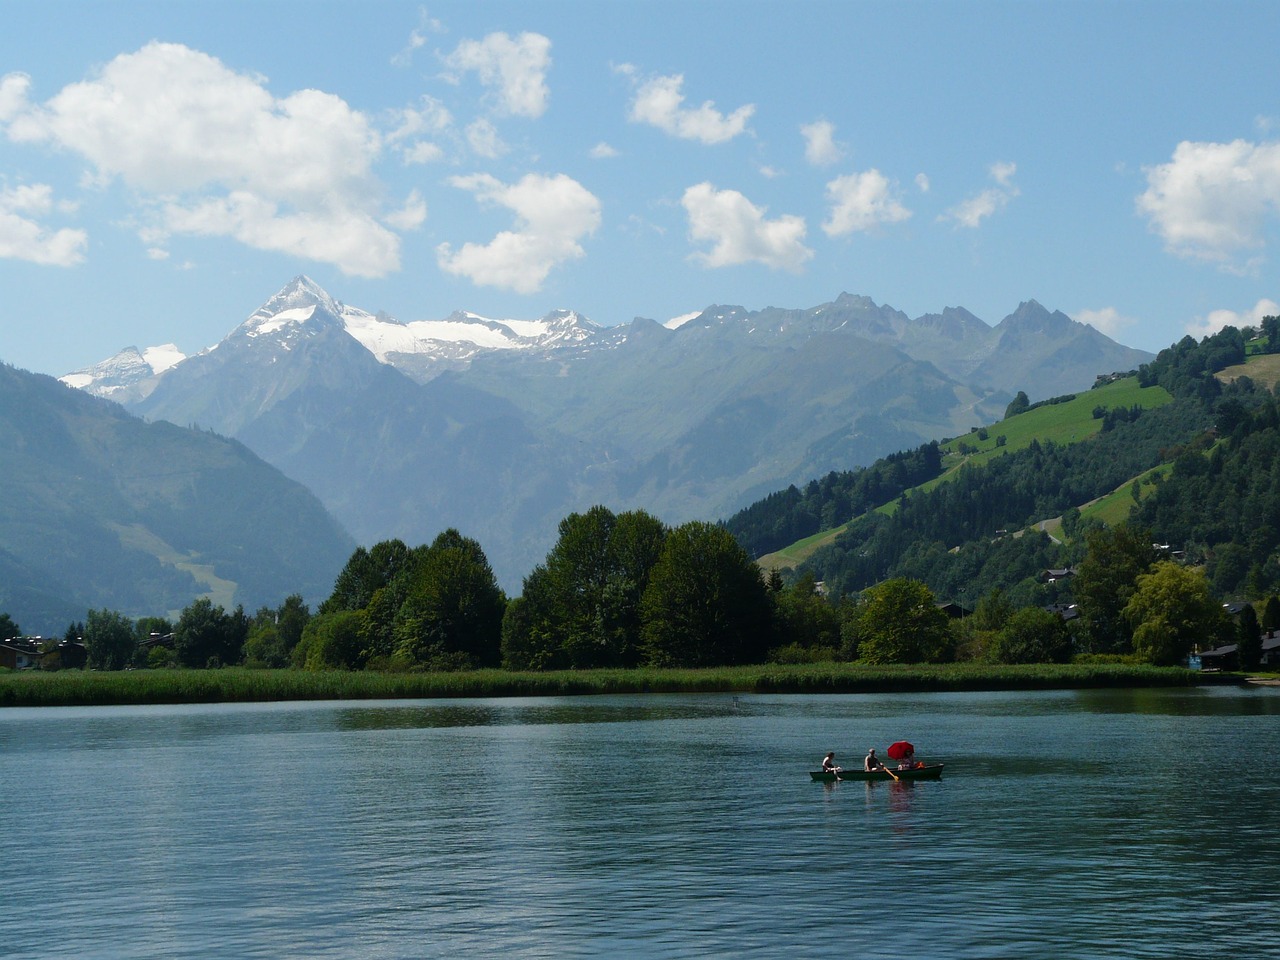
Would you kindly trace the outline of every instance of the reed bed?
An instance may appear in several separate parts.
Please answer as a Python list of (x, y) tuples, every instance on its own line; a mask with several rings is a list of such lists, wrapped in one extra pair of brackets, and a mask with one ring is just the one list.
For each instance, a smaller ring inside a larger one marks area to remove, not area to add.
[(871, 666), (853, 662), (688, 669), (657, 669), (520, 672), (489, 670), (447, 673), (316, 672), (254, 669), (24, 672), (0, 674), (0, 707), (241, 702), (570, 696), (627, 693), (848, 693), (1121, 687), (1182, 686), (1207, 682), (1209, 678), (1185, 669), (1126, 664), (1087, 664), (1011, 666), (980, 664)]

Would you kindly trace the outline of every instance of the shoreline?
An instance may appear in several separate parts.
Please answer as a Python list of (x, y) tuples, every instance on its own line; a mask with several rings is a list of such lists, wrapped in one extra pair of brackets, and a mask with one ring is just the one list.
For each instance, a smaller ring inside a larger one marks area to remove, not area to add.
[(1229, 685), (1280, 685), (1280, 678), (1253, 678), (1238, 674), (1205, 674), (1184, 668), (1125, 664), (1004, 665), (976, 664), (874, 666), (850, 662), (796, 665), (765, 665), (694, 669), (606, 669), (536, 673), (488, 670), (447, 673), (310, 672), (292, 669), (269, 670), (234, 667), (212, 670), (174, 670), (19, 672), (0, 674), (0, 707), (73, 706), (329, 700), (448, 699), (662, 693), (817, 694), (899, 693)]

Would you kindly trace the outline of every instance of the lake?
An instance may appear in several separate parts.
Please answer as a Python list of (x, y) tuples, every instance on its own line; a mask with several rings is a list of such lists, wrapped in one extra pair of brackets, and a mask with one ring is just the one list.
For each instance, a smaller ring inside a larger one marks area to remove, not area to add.
[[(459, 956), (558, 957), (796, 957), (836, 951), (866, 958), (1256, 957), (1277, 954), (1273, 929), (1280, 879), (1280, 706), (1277, 689), (1219, 688), (832, 696), (671, 695), (530, 699), (22, 709), (0, 710), (0, 881), (8, 894), (0, 941), (8, 958), (406, 958)], [(941, 782), (819, 784), (808, 778), (830, 748), (844, 766), (858, 766), (867, 748), (912, 739), (922, 760), (947, 764)]]

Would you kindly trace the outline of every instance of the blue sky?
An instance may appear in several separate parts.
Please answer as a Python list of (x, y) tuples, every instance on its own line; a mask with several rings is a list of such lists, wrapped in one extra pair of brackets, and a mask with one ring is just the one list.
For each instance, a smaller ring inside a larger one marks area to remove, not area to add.
[(340, 300), (407, 321), (440, 318), (457, 309), (523, 320), (570, 307), (607, 326), (642, 316), (665, 320), (718, 303), (805, 308), (854, 292), (916, 315), (962, 305), (993, 325), (1028, 298), (1097, 326), (1123, 343), (1155, 351), (1182, 337), (1280, 312), (1280, 86), (1274, 66), (1280, 4), (1268, 2), (671, 2), (409, 3), (387, 2), (15, 2), (6, 3), (0, 54), (0, 361), (57, 376), (118, 352), (174, 341), (189, 354), (216, 342), (294, 275), (305, 272)]

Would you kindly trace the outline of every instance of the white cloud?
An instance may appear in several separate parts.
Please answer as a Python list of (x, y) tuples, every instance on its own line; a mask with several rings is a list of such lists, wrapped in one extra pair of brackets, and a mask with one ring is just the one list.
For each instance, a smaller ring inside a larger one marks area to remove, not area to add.
[(717, 191), (711, 183), (705, 182), (687, 188), (681, 200), (689, 219), (691, 240), (712, 242), (711, 252), (697, 252), (693, 257), (709, 267), (720, 267), (756, 261), (773, 268), (797, 271), (814, 252), (802, 243), (806, 230), (804, 218), (788, 214), (773, 220), (764, 219), (765, 208), (756, 207), (742, 194), (733, 190)]
[(450, 185), (471, 192), (482, 205), (504, 207), (515, 213), (515, 229), (498, 233), (488, 244), (465, 243), (456, 253), (447, 242), (436, 247), (439, 267), (450, 274), (467, 277), (477, 284), (528, 293), (538, 292), (551, 270), (565, 262), (585, 256), (580, 240), (596, 231), (601, 219), (599, 200), (579, 183), (566, 175), (546, 176), (530, 173), (514, 184), (506, 184), (487, 174), (451, 178)]
[(436, 144), (428, 141), (417, 141), (405, 147), (402, 152), (405, 164), (427, 164), (441, 160), (444, 155), (443, 149)]
[(0, 189), (0, 258), (21, 260), (48, 266), (72, 266), (84, 261), (84, 250), (87, 244), (87, 233), (82, 230), (66, 228), (53, 231), (42, 225), (36, 218), (50, 213), (61, 206), (54, 203), (51, 186), (42, 184)]
[(7, 122), (28, 108), (27, 96), (31, 81), (27, 75), (19, 73), (10, 73), (0, 78), (0, 123)]
[(495, 126), (487, 119), (482, 117), (477, 119), (468, 125), (465, 132), (467, 141), (473, 151), (478, 155), (487, 159), (496, 159), (506, 153), (508, 148), (500, 136)]
[(1152, 229), (1162, 236), (1167, 250), (1177, 255), (1226, 264), (1239, 252), (1263, 247), (1266, 220), (1280, 213), (1280, 143), (1253, 144), (1242, 139), (1230, 143), (1180, 142), (1169, 163), (1146, 169), (1148, 188), (1137, 200), (1138, 211), (1149, 218)]
[(607, 159), (619, 156), (619, 151), (607, 143), (602, 141), (594, 146), (589, 152), (589, 156), (593, 159)]
[(424, 8), (419, 15), (419, 26), (412, 31), (405, 47), (391, 58), (391, 64), (400, 67), (405, 67), (411, 64), (414, 52), (426, 45), (428, 33), (442, 33), (444, 29), (440, 21), (436, 19), (428, 17)]
[(231, 237), (251, 247), (332, 263), (351, 275), (380, 276), (399, 268), (400, 240), (377, 221), (379, 185), (370, 168), (382, 151), (382, 141), (365, 116), (334, 95), (306, 89), (277, 100), (266, 88), (264, 78), (233, 72), (214, 57), (178, 44), (152, 42), (138, 51), (113, 58), (91, 79), (65, 87), (47, 102), (19, 112), (8, 124), (8, 137), (19, 142), (47, 142), (86, 158), (98, 183), (121, 179), (142, 203), (151, 244), (162, 243), (164, 232)]
[(998, 186), (986, 189), (966, 199), (940, 216), (939, 220), (952, 220), (962, 227), (977, 228), (983, 220), (1005, 207), (1011, 200), (1019, 195), (1019, 189), (1012, 184), (1012, 178), (1016, 172), (1016, 163), (998, 162), (989, 167), (990, 176), (997, 182)]
[(827, 184), (827, 198), (832, 207), (829, 219), (822, 224), (822, 229), (830, 236), (834, 237), (869, 230), (880, 224), (901, 222), (913, 215), (891, 193), (891, 185), (887, 178), (875, 168), (862, 173), (854, 173), (838, 177)]
[(394, 112), (391, 118), (394, 125), (385, 138), (388, 144), (398, 145), (405, 164), (425, 164), (443, 159), (444, 149), (433, 139), (421, 139), (424, 135), (431, 138), (444, 137), (451, 140), (455, 137), (453, 116), (440, 100), (430, 96), (423, 96), (419, 107), (410, 107)]
[(716, 110), (713, 101), (707, 101), (697, 108), (682, 107), (684, 97), (680, 90), (684, 80), (683, 75), (658, 76), (641, 85), (633, 102), (629, 118), (633, 122), (648, 123), (676, 137), (712, 144), (726, 142), (747, 130), (747, 122), (756, 110), (752, 103), (740, 107), (727, 116)]
[(513, 38), (505, 33), (491, 33), (481, 41), (465, 40), (446, 59), (446, 64), (455, 70), (476, 72), (482, 84), (495, 91), (497, 109), (500, 115), (537, 118), (545, 112), (549, 95), (545, 77), (551, 65), (550, 50), (551, 42), (546, 36), (527, 32)]
[(159, 261), (163, 261), (170, 258), (170, 252), (164, 248), (151, 247), (146, 250), (146, 254), (149, 259)]
[(393, 114), (394, 128), (385, 136), (388, 142), (395, 143), (425, 134), (433, 136), (439, 135), (451, 129), (454, 121), (450, 112), (438, 98), (423, 95), (420, 107), (410, 107), (397, 111)]
[(1280, 305), (1271, 299), (1261, 299), (1250, 309), (1240, 312), (1223, 309), (1212, 311), (1206, 316), (1193, 318), (1186, 326), (1186, 332), (1197, 338), (1201, 338), (1217, 333), (1227, 326), (1242, 328), (1246, 326), (1258, 327), (1264, 317), (1280, 315)]
[(839, 161), (844, 156), (844, 149), (834, 141), (834, 125), (825, 119), (800, 126), (801, 133), (805, 141), (805, 155), (808, 162), (815, 166), (828, 166)]
[(312, 259), (335, 264), (347, 274), (368, 277), (384, 276), (392, 263), (398, 266), (399, 237), (381, 226), (365, 211), (338, 208), (331, 205), (322, 210), (288, 213), (270, 200), (247, 191), (234, 191), (224, 197), (208, 198), (185, 204), (174, 202), (163, 206), (163, 227), (172, 233), (230, 237), (252, 248), (308, 257)]
[(930, 178), (924, 173), (922, 172), (917, 174), (914, 181), (918, 189), (923, 193), (928, 193), (931, 187)]
[(1125, 330), (1137, 324), (1139, 320), (1121, 314), (1113, 307), (1105, 307), (1098, 309), (1081, 309), (1074, 314), (1073, 319), (1093, 327), (1100, 332), (1109, 337), (1116, 338)]
[(760, 174), (767, 179), (775, 179), (784, 175), (783, 171), (770, 165), (763, 165), (758, 168)]
[(409, 231), (417, 229), (425, 221), (427, 214), (427, 204), (416, 189), (411, 191), (404, 205), (398, 210), (387, 215), (384, 220), (387, 224), (400, 231)]

